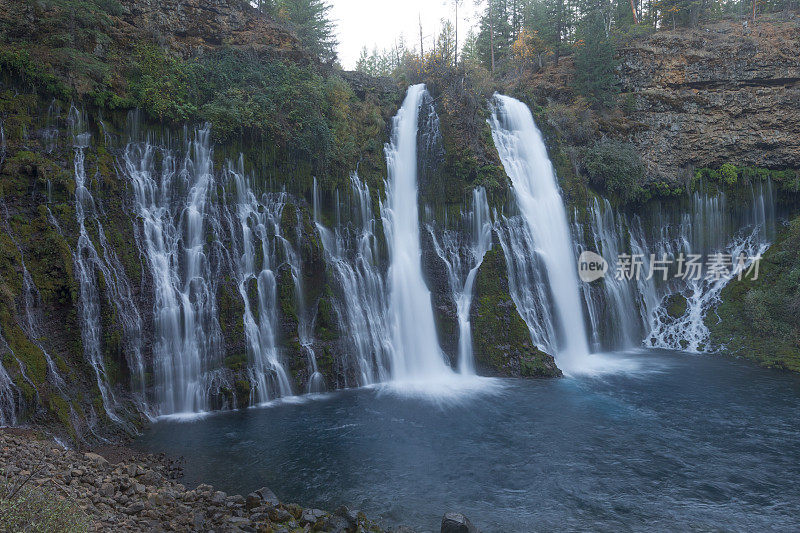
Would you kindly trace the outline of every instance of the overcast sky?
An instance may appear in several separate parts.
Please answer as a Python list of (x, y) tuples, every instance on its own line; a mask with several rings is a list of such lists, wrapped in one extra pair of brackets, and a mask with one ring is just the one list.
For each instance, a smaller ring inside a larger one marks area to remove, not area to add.
[[(371, 51), (376, 45), (379, 50), (390, 47), (401, 34), (405, 37), (407, 45), (419, 47), (419, 29), (418, 16), (422, 18), (424, 44), (426, 48), (430, 46), (434, 35), (438, 34), (442, 18), (454, 19), (453, 0), (327, 0), (332, 7), (331, 15), (338, 27), (338, 51), (340, 61), (345, 69), (353, 69), (363, 46)], [(479, 10), (475, 6), (475, 0), (464, 0), (459, 7), (459, 42), (466, 34), (467, 28), (475, 23), (475, 13)]]

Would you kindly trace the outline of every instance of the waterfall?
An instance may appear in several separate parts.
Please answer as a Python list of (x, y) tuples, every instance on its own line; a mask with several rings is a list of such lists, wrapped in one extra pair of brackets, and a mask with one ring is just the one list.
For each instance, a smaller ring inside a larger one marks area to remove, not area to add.
[[(533, 316), (546, 318), (543, 308), (552, 306), (555, 315), (542, 333), (533, 337), (535, 342), (556, 353), (559, 366), (567, 372), (579, 371), (586, 366), (589, 352), (586, 330), (578, 285), (577, 268), (573, 254), (572, 239), (563, 202), (552, 165), (547, 155), (545, 144), (529, 110), (522, 102), (503, 95), (495, 95), (493, 113), (490, 122), (493, 138), (505, 170), (511, 180), (516, 202), (528, 231), (520, 241), (531, 239), (523, 246), (524, 252), (509, 249), (506, 255), (523, 253), (528, 257), (519, 257), (523, 261), (540, 263), (544, 268), (549, 289), (547, 304), (541, 303), (530, 311), (522, 310), (521, 314), (532, 331), (543, 327), (527, 321)], [(522, 280), (517, 278), (514, 285), (519, 290), (521, 281), (535, 282), (539, 288), (542, 280)], [(517, 305), (534, 305), (517, 296)], [(512, 241), (505, 246), (523, 243)]]
[[(281, 360), (277, 342), (277, 288), (275, 270), (276, 263), (274, 239), (280, 234), (280, 219), (285, 201), (284, 194), (273, 196), (264, 194), (260, 202), (256, 197), (242, 171), (241, 162), (239, 171), (227, 168), (235, 187), (236, 195), (234, 214), (231, 218), (232, 252), (235, 261), (238, 291), (244, 303), (243, 321), (250, 364), (251, 404), (266, 402), (272, 398), (289, 395), (293, 392)], [(252, 309), (254, 299), (256, 308)]]
[(430, 292), (423, 277), (422, 271), (417, 188), (417, 138), (419, 109), (425, 90), (424, 84), (410, 86), (401, 108), (394, 118), (391, 142), (385, 146), (388, 172), (386, 203), (380, 206), (388, 245), (390, 264), (388, 273), (392, 337), (393, 343), (392, 378), (396, 380), (423, 379), (450, 374), (439, 345), (435, 328)]
[(700, 352), (712, 349), (709, 343), (710, 332), (705, 324), (706, 315), (720, 300), (720, 293), (731, 280), (743, 274), (750, 266), (754, 257), (761, 257), (774, 237), (776, 220), (775, 207), (776, 201), (771, 182), (767, 180), (751, 186), (749, 202), (742, 209), (729, 206), (724, 191), (713, 194), (695, 192), (692, 198), (691, 211), (683, 214), (679, 224), (662, 224), (662, 235), (656, 246), (658, 256), (700, 255), (706, 265), (714, 256), (731, 258), (728, 271), (711, 277), (706, 274), (699, 279), (689, 279), (681, 284), (673, 284), (667, 288), (666, 295), (681, 294), (686, 300), (686, 311), (680, 317), (669, 317), (664, 305), (655, 308), (651, 314), (651, 327), (644, 343), (649, 346)]
[[(649, 323), (647, 311), (644, 316), (638, 311), (642, 307), (638, 296), (651, 294), (652, 284), (644, 285), (640, 288), (636, 284), (613, 275), (607, 275), (603, 281), (603, 297), (594, 299), (589, 302), (590, 314), (598, 317), (600, 322), (594, 325), (599, 347), (618, 349), (630, 348), (639, 345)], [(608, 200), (594, 198), (588, 208), (592, 237), (589, 248), (601, 255), (613, 265), (618, 256), (632, 248), (641, 254), (640, 238), (633, 236), (633, 230), (621, 215), (616, 216)], [(603, 342), (600, 341), (601, 331), (605, 333)], [(591, 284), (583, 283), (584, 287), (589, 288)]]
[(1, 169), (5, 160), (7, 148), (5, 135), (4, 128), (4, 122), (0, 120), (0, 167)]
[[(125, 353), (132, 380), (131, 387), (143, 412), (147, 411), (145, 387), (145, 368), (142, 352), (142, 320), (133, 299), (131, 286), (118, 257), (112, 246), (108, 242), (98, 211), (98, 207), (86, 183), (86, 174), (84, 166), (85, 151), (88, 146), (89, 134), (81, 131), (82, 120), (74, 106), (70, 112), (70, 120), (75, 131), (74, 158), (74, 172), (76, 183), (76, 221), (80, 233), (74, 254), (75, 274), (80, 287), (79, 302), (82, 341), (86, 358), (94, 370), (104, 407), (110, 419), (118, 423), (123, 423), (116, 413), (117, 403), (109, 383), (103, 354), (100, 297), (96, 279), (97, 275), (101, 275), (106, 288), (105, 294), (109, 306), (115, 307), (117, 318), (120, 322)], [(102, 252), (98, 253), (87, 229), (87, 216), (91, 223)], [(60, 229), (50, 213), (49, 220), (60, 233)]]
[[(85, 227), (85, 213), (88, 207), (90, 210), (93, 200), (86, 186), (86, 175), (84, 166), (85, 150), (88, 146), (89, 134), (81, 131), (75, 136), (74, 153), (74, 173), (76, 185), (75, 193), (76, 197), (75, 208), (79, 234), (77, 245), (74, 254), (75, 274), (80, 287), (79, 300), (79, 309), (82, 341), (86, 359), (94, 370), (96, 382), (100, 392), (104, 409), (109, 418), (114, 422), (121, 423), (121, 419), (116, 413), (117, 403), (108, 380), (101, 342), (100, 298), (95, 280), (96, 273), (94, 268), (99, 262), (98, 255)], [(74, 115), (74, 108), (70, 112), (70, 116)], [(102, 226), (98, 226), (98, 231), (102, 230)]]
[[(442, 235), (442, 244), (438, 242), (433, 225), (428, 225), (436, 253), (446, 265), (448, 274), (448, 282), (456, 308), (459, 326), (458, 359), (458, 368), (461, 374), (475, 374), (470, 316), (474, 282), (486, 252), (491, 248), (493, 225), (491, 221), (485, 188), (479, 187), (473, 190), (471, 207), (469, 211), (460, 213), (464, 227), (459, 231), (445, 230)], [(461, 234), (470, 240), (466, 243), (461, 243)]]
[(394, 347), (390, 330), (390, 315), (386, 284), (378, 262), (379, 255), (376, 231), (377, 222), (373, 210), (369, 187), (354, 173), (350, 180), (350, 187), (355, 206), (353, 218), (349, 226), (343, 226), (340, 213), (337, 217), (337, 224), (333, 232), (323, 225), (321, 219), (318, 195), (315, 195), (314, 210), (315, 223), (320, 234), (328, 265), (332, 272), (338, 289), (334, 304), (340, 330), (345, 337), (349, 350), (353, 353), (351, 368), (356, 377), (356, 383), (344, 385), (368, 385), (390, 379), (390, 366), (394, 356)]
[(2, 364), (3, 356), (7, 353), (16, 359), (10, 347), (2, 336), (0, 335), (0, 365), (0, 427), (14, 426), (17, 422), (17, 400), (20, 396), (19, 391), (8, 373)]
[[(4, 199), (0, 198), (0, 206), (3, 212), (2, 224), (4, 229), (16, 247), (19, 254), (22, 271), (22, 302), (25, 320), (21, 327), (26, 336), (42, 353), (45, 359), (48, 371), (48, 377), (52, 384), (60, 391), (64, 390), (65, 384), (54, 361), (41, 343), (41, 340), (44, 336), (41, 327), (41, 296), (27, 268), (22, 248), (15, 239), (9, 223), (9, 213)], [(22, 369), (23, 364), (19, 362), (21, 372), (34, 389), (36, 388)]]
[[(741, 253), (747, 258), (760, 256), (774, 237), (776, 214), (774, 193), (770, 181), (751, 184), (750, 198), (738, 203), (730, 203), (724, 192), (695, 191), (683, 209), (668, 209), (659, 201), (651, 204), (644, 218), (616, 213), (607, 200), (592, 200), (588, 207), (588, 233), (582, 238), (583, 247), (600, 253), (612, 268), (600, 283), (584, 284), (584, 291), (589, 294), (588, 303), (590, 316), (599, 316), (599, 344), (606, 349), (618, 349), (639, 345), (697, 352), (709, 350), (709, 331), (705, 324), (706, 315), (719, 301), (719, 295), (728, 282), (749, 266), (749, 260), (742, 265), (734, 264), (728, 273), (715, 279), (706, 279), (705, 274), (697, 279), (676, 277), (676, 261), (681, 257), (697, 256), (704, 269), (710, 257), (720, 253), (736, 259)], [(616, 261), (621, 253), (641, 258), (641, 275), (626, 279), (615, 275)], [(667, 307), (668, 297), (681, 294), (686, 300), (686, 310), (680, 317), (670, 316)], [(666, 282), (660, 272), (650, 273), (652, 261), (666, 259), (671, 265)]]
[[(304, 297), (302, 265), (302, 260), (299, 252), (293, 247), (288, 239), (281, 238), (284, 253), (289, 266), (294, 287), (298, 325), (298, 337), (301, 349), (306, 355), (308, 376), (307, 393), (314, 393), (325, 392), (326, 388), (324, 378), (318, 369), (313, 345), (314, 341), (313, 334), (313, 320), (316, 313), (316, 309), (309, 309)], [(295, 230), (295, 242), (300, 244), (302, 237), (302, 223), (300, 211), (296, 211)], [(316, 180), (314, 180), (314, 193), (316, 196)]]
[(219, 214), (210, 200), (216, 190), (213, 173), (209, 126), (195, 132), (194, 140), (189, 143), (181, 165), (171, 151), (165, 149), (160, 152), (160, 172), (156, 165), (156, 150), (149, 142), (128, 144), (124, 154), (125, 170), (133, 189), (135, 210), (142, 225), (140, 247), (144, 251), (152, 279), (154, 295), (153, 309), (155, 336), (153, 349), (156, 396), (161, 414), (198, 412), (209, 408), (209, 393), (222, 379), (217, 371), (223, 350), (222, 334), (218, 320), (215, 283), (219, 277), (213, 272), (207, 249), (218, 245)]

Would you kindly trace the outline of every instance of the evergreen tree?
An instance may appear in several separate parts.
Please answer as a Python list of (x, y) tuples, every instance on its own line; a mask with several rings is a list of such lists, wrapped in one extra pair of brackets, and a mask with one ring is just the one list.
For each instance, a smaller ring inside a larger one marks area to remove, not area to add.
[(461, 61), (476, 63), (480, 62), (480, 58), (478, 50), (478, 34), (471, 28), (464, 39), (461, 51)]
[(273, 10), (278, 18), (287, 22), (296, 33), (307, 50), (324, 61), (333, 61), (336, 57), (336, 44), (334, 23), (329, 19), (330, 6), (323, 0), (274, 0)]
[(510, 53), (514, 35), (508, 8), (508, 0), (488, 0), (484, 14), (479, 21), (479, 31), (477, 39), (477, 45), (478, 55), (481, 61), (487, 68), (491, 68), (493, 55), (495, 64), (501, 63)]
[(576, 43), (574, 87), (578, 93), (584, 95), (594, 106), (607, 106), (613, 103), (615, 95), (619, 92), (615, 70), (616, 64), (614, 43), (607, 30), (603, 15), (599, 9), (588, 13), (580, 25), (577, 34), (578, 39)]

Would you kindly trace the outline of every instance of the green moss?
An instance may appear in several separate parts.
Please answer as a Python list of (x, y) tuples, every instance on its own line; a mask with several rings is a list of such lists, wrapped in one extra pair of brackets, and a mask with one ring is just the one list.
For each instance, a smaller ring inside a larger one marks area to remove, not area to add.
[(731, 282), (721, 293), (721, 303), (714, 312), (709, 313), (706, 320), (714, 343), (726, 346), (731, 353), (756, 361), (765, 366), (787, 369), (800, 372), (800, 325), (797, 320), (800, 304), (800, 218), (796, 218), (778, 237), (775, 242), (764, 255), (759, 266), (759, 276), (754, 281), (750, 275)]
[(43, 352), (30, 341), (18, 325), (6, 306), (0, 307), (0, 323), (4, 337), (18, 359), (24, 364), (27, 374), (37, 386), (45, 382), (47, 375), (47, 362)]
[(62, 427), (70, 429), (72, 432), (72, 424), (70, 414), (70, 406), (68, 402), (56, 394), (50, 394), (45, 400), (45, 404), (48, 411), (53, 414), (55, 418), (59, 421)]
[(280, 270), (277, 282), (278, 294), (278, 304), (283, 318), (296, 326), (299, 320), (298, 317), (296, 297), (297, 297), (289, 268), (287, 266)]
[(251, 389), (251, 385), (248, 380), (240, 379), (235, 382), (236, 396), (239, 401), (238, 403), (243, 405), (247, 405)]
[(234, 371), (238, 371), (246, 369), (248, 362), (248, 358), (246, 353), (241, 353), (228, 356), (224, 359), (224, 366)]
[(232, 345), (240, 343), (244, 340), (244, 326), (243, 319), (245, 307), (240, 295), (232, 281), (228, 278), (224, 283), (220, 283), (217, 293), (217, 302), (219, 321), (221, 329), (227, 344)]
[(704, 167), (696, 170), (694, 178), (695, 186), (700, 183), (711, 184), (716, 184), (721, 187), (730, 188), (738, 184), (760, 182), (770, 179), (776, 186), (779, 191), (787, 193), (795, 193), (800, 192), (800, 169), (771, 169), (747, 166), (740, 166), (730, 163), (726, 163), (717, 169)]
[(323, 297), (318, 301), (317, 315), (315, 324), (317, 329), (317, 336), (320, 340), (325, 341), (335, 340), (339, 335), (338, 328), (338, 324), (334, 310), (329, 297)]
[(532, 344), (527, 326), (520, 316), (509, 293), (505, 259), (499, 246), (495, 246), (485, 256), (476, 278), (475, 285), (476, 296), (472, 316), (474, 353), (478, 367), (497, 374), (531, 377), (553, 377), (562, 375), (550, 356), (540, 351)]
[(738, 170), (736, 166), (729, 163), (725, 163), (720, 167), (719, 174), (721, 180), (727, 185), (733, 185), (737, 182), (738, 178)]
[(686, 297), (680, 294), (672, 294), (667, 298), (666, 307), (667, 314), (671, 317), (675, 319), (679, 318), (685, 314), (687, 309), (688, 303)]

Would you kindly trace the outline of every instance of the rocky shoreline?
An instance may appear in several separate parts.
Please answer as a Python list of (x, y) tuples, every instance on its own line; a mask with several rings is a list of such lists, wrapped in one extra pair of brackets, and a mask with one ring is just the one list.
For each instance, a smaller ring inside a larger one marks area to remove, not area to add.
[[(78, 527), (62, 529), (68, 531), (138, 531), (293, 532), (297, 531), (364, 532), (380, 532), (385, 531), (362, 513), (342, 507), (332, 512), (306, 508), (292, 503), (281, 503), (270, 489), (265, 487), (246, 496), (225, 494), (204, 483), (190, 490), (174, 478), (181, 476), (180, 468), (163, 456), (140, 454), (123, 447), (111, 447), (83, 453), (65, 448), (34, 430), (0, 429), (0, 516), (4, 508), (15, 510), (13, 499), (29, 493), (48, 500), (75, 514)], [(0, 531), (8, 527), (7, 518), (0, 518)], [(408, 533), (412, 530), (401, 527), (393, 531)], [(453, 520), (444, 518), (443, 526)]]

